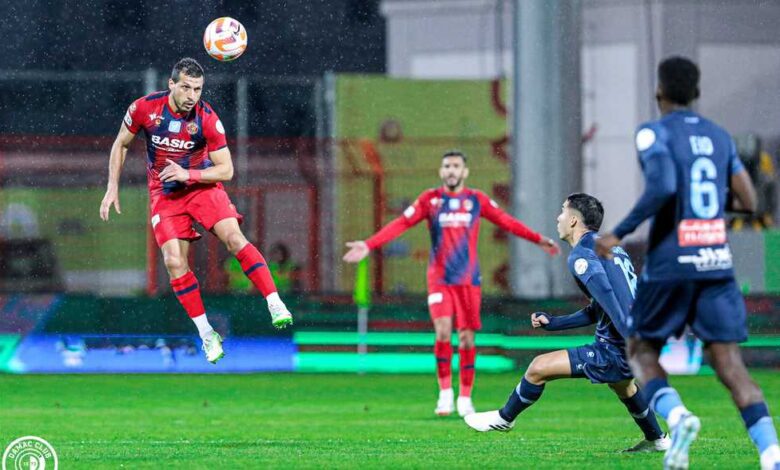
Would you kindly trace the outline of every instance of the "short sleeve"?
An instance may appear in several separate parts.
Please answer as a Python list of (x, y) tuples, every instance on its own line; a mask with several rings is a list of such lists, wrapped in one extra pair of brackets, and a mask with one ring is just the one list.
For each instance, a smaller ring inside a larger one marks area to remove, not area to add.
[(730, 140), (729, 163), (730, 175), (735, 175), (740, 173), (745, 170), (744, 165), (739, 157), (737, 150), (736, 145), (733, 139)]
[(574, 276), (586, 286), (592, 276), (599, 273), (606, 273), (603, 266), (595, 254), (591, 252), (587, 252), (583, 250), (572, 254), (569, 260), (569, 267), (572, 274)]
[(635, 143), (639, 158), (642, 163), (657, 155), (670, 155), (669, 149), (666, 143), (666, 133), (664, 128), (657, 124), (653, 123), (647, 123), (640, 126), (637, 130), (635, 136)]
[(219, 150), (227, 146), (225, 129), (221, 121), (214, 110), (209, 105), (204, 104), (203, 134), (206, 141), (208, 151), (211, 152)]
[(136, 134), (138, 133), (142, 126), (143, 111), (141, 110), (144, 98), (140, 98), (134, 102), (129, 106), (123, 119), (124, 124), (131, 133)]

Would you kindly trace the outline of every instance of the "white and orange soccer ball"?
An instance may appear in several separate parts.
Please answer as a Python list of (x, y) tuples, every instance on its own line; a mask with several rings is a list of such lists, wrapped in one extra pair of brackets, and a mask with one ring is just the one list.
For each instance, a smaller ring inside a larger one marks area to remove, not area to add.
[(239, 21), (229, 17), (222, 17), (214, 20), (209, 24), (204, 33), (203, 40), (204, 47), (209, 55), (214, 59), (225, 62), (234, 60), (241, 56), (247, 48), (248, 40), (246, 29)]

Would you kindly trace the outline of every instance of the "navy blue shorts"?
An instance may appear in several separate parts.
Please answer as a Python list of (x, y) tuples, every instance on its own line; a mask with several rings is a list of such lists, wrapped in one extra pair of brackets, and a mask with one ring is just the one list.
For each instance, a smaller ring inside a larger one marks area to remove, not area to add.
[(623, 348), (607, 343), (595, 342), (589, 345), (567, 349), (573, 378), (587, 377), (594, 384), (610, 383), (616, 383), (633, 377), (626, 359), (625, 353)]
[(631, 334), (640, 338), (665, 342), (670, 336), (678, 337), (684, 332), (686, 325), (690, 325), (694, 334), (705, 343), (716, 342), (742, 342), (747, 340), (746, 309), (744, 301), (734, 278), (726, 279), (687, 281), (654, 281), (640, 282), (637, 288), (637, 295), (631, 311), (629, 325)]

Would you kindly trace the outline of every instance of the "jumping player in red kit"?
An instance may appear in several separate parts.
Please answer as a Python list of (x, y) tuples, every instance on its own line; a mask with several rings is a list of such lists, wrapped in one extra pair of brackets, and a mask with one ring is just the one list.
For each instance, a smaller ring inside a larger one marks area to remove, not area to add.
[(292, 316), (280, 298), (265, 260), (256, 247), (249, 243), (239, 228), (242, 217), (231, 202), (222, 184), (233, 177), (233, 166), (222, 123), (211, 106), (200, 99), (204, 81), (204, 71), (198, 62), (190, 58), (183, 58), (173, 68), (167, 91), (156, 92), (138, 99), (129, 106), (110, 154), (108, 186), (100, 207), (100, 217), (108, 222), (111, 205), (121, 214), (118, 189), (121, 171), (129, 146), (137, 133), (142, 130), (146, 139), (147, 159), (147, 176), (150, 195), (151, 223), (156, 241), (161, 250), (173, 291), (188, 315), (196, 325), (203, 342), (203, 349), (209, 362), (215, 363), (224, 356), (221, 337), (208, 322), (197, 279), (188, 266), (189, 244), (202, 236), (191, 225), (196, 221), (219, 238), (238, 260), (247, 276), (266, 299), (274, 327), (282, 328), (292, 323)]
[(497, 204), (481, 191), (466, 188), (464, 182), (470, 172), (466, 166), (466, 157), (461, 151), (449, 151), (443, 155), (439, 174), (443, 183), (441, 187), (427, 190), (399, 217), (388, 224), (367, 240), (347, 242), (348, 251), (343, 258), (346, 262), (355, 263), (366, 257), (370, 251), (388, 242), (423, 220), (427, 220), (431, 238), (431, 249), (427, 276), (429, 309), (435, 329), (434, 355), (436, 359), (439, 395), (435, 413), (444, 417), (455, 410), (454, 394), (451, 383), (451, 362), (452, 354), (451, 337), (454, 316), (458, 332), (460, 367), (460, 382), (457, 410), (461, 417), (475, 412), (471, 398), (471, 391), (474, 379), (475, 349), (475, 331), (480, 330), (481, 278), (477, 255), (480, 216), (515, 235), (536, 244), (552, 257), (561, 251), (554, 241), (537, 233), (499, 208)]

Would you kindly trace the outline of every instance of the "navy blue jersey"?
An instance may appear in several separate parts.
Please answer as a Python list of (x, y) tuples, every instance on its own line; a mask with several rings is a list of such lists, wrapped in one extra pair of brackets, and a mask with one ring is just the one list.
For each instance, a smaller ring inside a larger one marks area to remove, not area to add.
[[(732, 256), (727, 241), (724, 213), (731, 175), (745, 170), (738, 157), (733, 140), (727, 132), (712, 122), (689, 110), (681, 110), (664, 115), (661, 119), (640, 125), (636, 135), (636, 144), (646, 183), (645, 193), (629, 215), (614, 231), (620, 238), (633, 231), (645, 218), (652, 217), (647, 257), (641, 278), (649, 281), (676, 280), (716, 279), (733, 277)], [(668, 187), (672, 190), (657, 197), (664, 187)]]
[(620, 247), (613, 248), (613, 259), (609, 260), (598, 257), (594, 250), (595, 234), (589, 231), (580, 240), (570, 253), (567, 264), (579, 287), (593, 302), (585, 309), (590, 317), (597, 320), (596, 339), (623, 346), (627, 335), (627, 321), (634, 299), (636, 289), (637, 279), (632, 262), (626, 252)]

